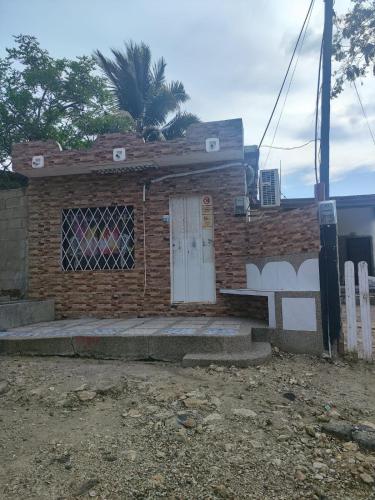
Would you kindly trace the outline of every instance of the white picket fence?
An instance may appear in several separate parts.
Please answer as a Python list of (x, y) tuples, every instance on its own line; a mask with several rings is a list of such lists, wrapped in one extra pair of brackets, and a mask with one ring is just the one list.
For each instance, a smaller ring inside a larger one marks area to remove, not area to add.
[(345, 264), (345, 288), (346, 310), (346, 330), (347, 352), (356, 355), (360, 358), (369, 361), (373, 361), (373, 337), (371, 319), (370, 290), (369, 285), (368, 266), (366, 262), (359, 262), (358, 267), (359, 299), (360, 313), (359, 317), (362, 342), (359, 343), (356, 299), (355, 278), (355, 270), (353, 262), (347, 261)]

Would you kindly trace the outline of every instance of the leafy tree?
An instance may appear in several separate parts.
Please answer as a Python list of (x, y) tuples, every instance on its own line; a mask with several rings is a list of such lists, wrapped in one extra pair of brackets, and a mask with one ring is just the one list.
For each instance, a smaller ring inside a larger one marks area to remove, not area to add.
[(51, 139), (57, 140), (64, 148), (84, 147), (91, 143), (97, 133), (128, 130), (132, 125), (131, 115), (115, 110), (113, 98), (104, 78), (95, 73), (96, 63), (94, 58), (83, 56), (73, 60), (52, 58), (47, 51), (42, 49), (35, 37), (26, 35), (15, 36), (15, 47), (6, 49), (7, 55), (0, 60), (0, 162), (4, 167), (9, 161), (12, 143), (32, 140)]
[(337, 30), (334, 39), (334, 53), (336, 61), (340, 62), (338, 70), (335, 73), (336, 81), (333, 90), (333, 96), (337, 96), (342, 91), (345, 81), (355, 81), (357, 78), (366, 76), (371, 69), (375, 76), (375, 0), (352, 0), (353, 5), (351, 10), (346, 14), (340, 17), (336, 17), (336, 26)]
[[(188, 126), (200, 120), (194, 114), (180, 111), (180, 105), (190, 99), (182, 83), (178, 81), (166, 82), (165, 74), (166, 62), (162, 57), (152, 65), (150, 47), (143, 43), (137, 44), (130, 42), (125, 45), (125, 51), (112, 49), (113, 59), (105, 57), (98, 49), (95, 53), (96, 58), (104, 73), (108, 78), (119, 109), (129, 112), (135, 123), (135, 129), (147, 140), (171, 139), (183, 136)], [(171, 119), (171, 113), (176, 113)]]

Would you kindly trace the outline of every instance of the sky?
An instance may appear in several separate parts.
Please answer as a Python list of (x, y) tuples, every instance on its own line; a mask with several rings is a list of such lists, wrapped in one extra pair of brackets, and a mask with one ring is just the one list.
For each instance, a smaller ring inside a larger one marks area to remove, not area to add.
[[(195, 113), (204, 121), (243, 118), (246, 144), (258, 144), (265, 128), (309, 4), (309, 0), (155, 0), (0, 0), (0, 54), (4, 55), (4, 47), (12, 46), (12, 36), (22, 33), (37, 36), (43, 48), (49, 49), (52, 56), (73, 58), (78, 55), (91, 54), (96, 48), (109, 55), (110, 47), (121, 48), (125, 41), (145, 42), (150, 45), (154, 58), (164, 57), (167, 62), (167, 78), (181, 80), (191, 98), (184, 108)], [(331, 195), (375, 193), (375, 149), (353, 88), (348, 85), (340, 96), (331, 103)], [(300, 145), (314, 138), (314, 114), (320, 44), (323, 22), (324, 0), (316, 0), (309, 27), (273, 145), (287, 147)], [(281, 161), (282, 181), (282, 194), (288, 198), (314, 196), (314, 149), (312, 144), (304, 148), (288, 151), (262, 148), (260, 166), (268, 168), (279, 168)], [(375, 79), (371, 75), (357, 85), (373, 130), (375, 131)], [(350, 0), (335, 0), (336, 13), (345, 13), (350, 5)], [(263, 144), (272, 144), (274, 129), (279, 116), (280, 107)]]

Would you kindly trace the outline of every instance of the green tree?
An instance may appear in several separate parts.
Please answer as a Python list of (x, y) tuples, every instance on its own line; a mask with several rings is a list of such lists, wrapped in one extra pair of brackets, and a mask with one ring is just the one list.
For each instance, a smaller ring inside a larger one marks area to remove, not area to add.
[(339, 64), (338, 68), (334, 75), (336, 79), (333, 89), (333, 96), (337, 96), (343, 89), (343, 86), (346, 81), (354, 81), (360, 77), (364, 77), (371, 71), (375, 76), (375, 0), (352, 0), (353, 5), (350, 11), (344, 15), (336, 17), (336, 33), (334, 39), (334, 55)]
[[(182, 83), (178, 81), (166, 82), (165, 74), (166, 62), (162, 57), (152, 65), (150, 47), (143, 43), (137, 44), (130, 42), (125, 45), (125, 51), (112, 49), (113, 59), (105, 57), (98, 49), (95, 53), (96, 58), (104, 73), (108, 78), (119, 109), (130, 113), (134, 121), (136, 131), (142, 135), (147, 140), (156, 140), (171, 139), (183, 136), (188, 126), (199, 121), (195, 115), (181, 111), (180, 105), (190, 99)], [(176, 114), (171, 117), (172, 112)]]
[(34, 140), (55, 139), (65, 148), (85, 147), (93, 141), (97, 133), (128, 130), (133, 126), (130, 115), (116, 111), (113, 97), (104, 78), (95, 72), (97, 68), (94, 57), (79, 57), (74, 60), (52, 58), (47, 51), (43, 50), (35, 37), (26, 35), (15, 36), (15, 47), (6, 49), (7, 55), (0, 60), (0, 162), (4, 167), (9, 163), (12, 143)]

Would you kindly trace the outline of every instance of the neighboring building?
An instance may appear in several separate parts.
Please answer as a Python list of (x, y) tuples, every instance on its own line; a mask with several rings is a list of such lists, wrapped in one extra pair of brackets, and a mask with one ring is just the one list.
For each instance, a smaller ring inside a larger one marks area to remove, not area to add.
[(335, 197), (337, 206), (338, 220), (339, 251), (340, 271), (341, 280), (343, 283), (344, 271), (344, 261), (351, 260), (356, 264), (361, 261), (366, 261), (368, 264), (368, 271), (370, 276), (374, 276), (375, 222), (375, 194), (372, 195), (365, 195), (345, 196)]
[[(369, 275), (373, 276), (375, 272), (374, 250), (375, 246), (375, 194), (367, 195), (354, 195), (331, 197), (336, 201), (338, 224), (337, 228), (338, 234), (339, 265), (340, 271), (340, 280), (343, 285), (344, 282), (344, 265), (345, 261), (350, 260), (356, 264), (361, 261), (367, 261)], [(285, 199), (281, 201), (284, 208), (295, 208), (310, 205), (314, 200), (310, 198), (302, 198), (300, 199)]]
[(57, 318), (86, 316), (115, 317), (127, 315), (238, 315), (267, 319), (275, 342), (288, 349), (303, 352), (320, 352), (322, 348), (318, 259), (320, 244), (316, 205), (314, 201), (292, 210), (277, 206), (263, 210), (255, 204), (259, 153), (256, 147), (244, 147), (242, 119), (194, 124), (187, 130), (186, 137), (170, 141), (146, 143), (134, 134), (109, 134), (99, 137), (89, 150), (62, 151), (54, 141), (14, 144), (12, 157), (14, 169), (29, 178), (28, 195), (28, 297), (36, 299), (54, 298)]

